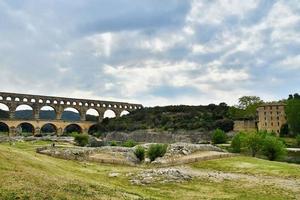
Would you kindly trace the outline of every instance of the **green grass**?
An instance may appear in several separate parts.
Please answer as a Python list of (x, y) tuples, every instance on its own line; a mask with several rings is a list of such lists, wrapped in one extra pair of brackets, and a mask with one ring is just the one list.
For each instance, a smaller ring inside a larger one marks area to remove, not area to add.
[(265, 175), (277, 177), (290, 178), (300, 178), (300, 166), (295, 164), (289, 164), (282, 162), (271, 161), (255, 158), (242, 156), (233, 157), (224, 159), (213, 160), (192, 164), (193, 167), (199, 169), (211, 169), (219, 171), (239, 173), (257, 175)]
[[(290, 191), (262, 185), (248, 184), (241, 181), (232, 181), (214, 182), (203, 179), (194, 179), (190, 181), (182, 183), (164, 184), (153, 184), (145, 186), (141, 186), (131, 185), (126, 174), (130, 172), (134, 172), (144, 169), (142, 168), (116, 165), (101, 164), (63, 160), (35, 153), (35, 148), (45, 145), (51, 145), (47, 142), (20, 142), (11, 147), (9, 144), (0, 144), (0, 199), (119, 199), (222, 199), (262, 199), (294, 199), (296, 194)], [(192, 165), (196, 170), (209, 169), (217, 169), (226, 171), (230, 171), (230, 165), (236, 171), (241, 173), (260, 173), (277, 176), (279, 174), (284, 177), (300, 177), (299, 167), (284, 163), (271, 162), (257, 159), (242, 157), (236, 157), (198, 163)], [(259, 166), (258, 171), (256, 172), (254, 168), (238, 167), (239, 162), (251, 163), (254, 166)], [(121, 176), (114, 178), (107, 177), (110, 172), (119, 172)]]

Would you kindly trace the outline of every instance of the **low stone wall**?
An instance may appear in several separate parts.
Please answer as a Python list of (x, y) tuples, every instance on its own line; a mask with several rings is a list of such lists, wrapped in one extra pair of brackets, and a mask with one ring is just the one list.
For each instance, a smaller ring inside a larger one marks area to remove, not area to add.
[(0, 136), (0, 142), (10, 142), (27, 141), (44, 141), (59, 142), (63, 142), (74, 143), (74, 138), (72, 137), (65, 137), (59, 136), (61, 137), (53, 136), (36, 137), (32, 136), (26, 137), (22, 136), (10, 137), (6, 136), (2, 136), (1, 138)]
[(92, 161), (101, 163), (120, 164), (131, 165), (135, 165), (138, 161), (133, 152), (133, 148), (119, 147), (113, 147), (111, 146), (94, 148), (90, 147), (72, 147), (68, 148), (52, 147), (49, 146), (45, 147), (36, 148), (36, 152), (42, 154), (58, 158), (69, 160), (88, 161)]
[(177, 142), (194, 143), (205, 143), (211, 140), (211, 134), (210, 132), (188, 131), (183, 131), (169, 132), (167, 131), (157, 132), (153, 130), (139, 130), (128, 133), (124, 132), (112, 132), (108, 133), (105, 139), (105, 140), (110, 141), (114, 140), (117, 141), (125, 141), (131, 139), (138, 142), (159, 143), (173, 143)]

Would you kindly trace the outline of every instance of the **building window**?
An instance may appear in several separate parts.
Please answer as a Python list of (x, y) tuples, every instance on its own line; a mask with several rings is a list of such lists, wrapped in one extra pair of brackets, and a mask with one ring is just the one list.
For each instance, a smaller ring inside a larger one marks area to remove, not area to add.
[(264, 115), (266, 115), (266, 112), (264, 112)]
[(278, 122), (278, 126), (280, 126), (280, 122)]
[(271, 120), (273, 120), (273, 117), (271, 115)]
[(271, 126), (273, 126), (273, 122), (271, 122)]
[(267, 126), (267, 122), (265, 122), (265, 126)]
[(277, 115), (277, 120), (279, 120), (279, 117)]

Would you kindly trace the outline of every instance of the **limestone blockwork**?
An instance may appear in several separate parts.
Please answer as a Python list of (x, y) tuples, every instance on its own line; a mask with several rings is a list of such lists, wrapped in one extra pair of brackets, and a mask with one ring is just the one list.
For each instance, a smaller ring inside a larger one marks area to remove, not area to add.
[[(65, 128), (68, 124), (72, 124), (75, 122), (66, 122), (62, 120), (62, 115), (66, 108), (72, 108), (77, 110), (80, 116), (80, 120), (76, 124), (80, 126), (84, 130), (88, 130), (87, 126), (91, 126), (98, 122), (87, 122), (86, 119), (87, 111), (92, 109), (98, 112), (99, 116), (99, 121), (102, 121), (105, 112), (109, 110), (115, 113), (115, 117), (120, 117), (123, 111), (131, 112), (138, 109), (142, 109), (143, 106), (140, 104), (135, 104), (123, 102), (119, 102), (98, 100), (83, 99), (71, 98), (47, 96), (24, 94), (12, 93), (0, 92), (0, 102), (8, 107), (9, 111), (9, 119), (1, 120), (1, 122), (6, 124), (10, 127), (10, 132), (14, 133), (13, 129), (16, 127), (18, 123), (21, 123), (25, 120), (15, 119), (15, 113), (18, 106), (24, 105), (31, 106), (33, 114), (33, 119), (27, 122), (30, 123), (34, 126), (36, 130), (39, 130), (43, 124), (47, 123), (51, 123), (55, 125), (59, 130)], [(40, 119), (40, 113), (41, 109), (46, 106), (48, 106), (53, 108), (55, 112), (55, 120), (44, 120)]]

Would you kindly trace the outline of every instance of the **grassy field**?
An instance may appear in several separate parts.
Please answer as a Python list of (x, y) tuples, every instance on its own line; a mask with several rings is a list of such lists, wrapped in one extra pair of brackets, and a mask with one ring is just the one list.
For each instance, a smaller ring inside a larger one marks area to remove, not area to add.
[[(128, 173), (135, 173), (145, 168), (101, 164), (63, 160), (35, 153), (35, 148), (41, 146), (50, 144), (43, 142), (27, 142), (25, 143), (17, 143), (13, 146), (6, 144), (0, 144), (0, 199), (273, 199), (296, 199), (297, 195), (295, 191), (290, 191), (283, 188), (261, 184), (250, 184), (243, 181), (229, 180), (217, 181), (217, 182), (202, 178), (194, 178), (193, 180), (182, 183), (154, 184), (144, 186), (132, 185), (126, 175)], [(272, 162), (253, 158), (243, 157), (233, 157), (196, 163), (186, 167), (199, 171), (208, 170), (231, 172), (243, 174), (264, 175), (286, 178), (300, 178), (300, 166), (284, 163)], [(112, 172), (119, 172), (120, 176), (112, 178), (107, 175)]]

